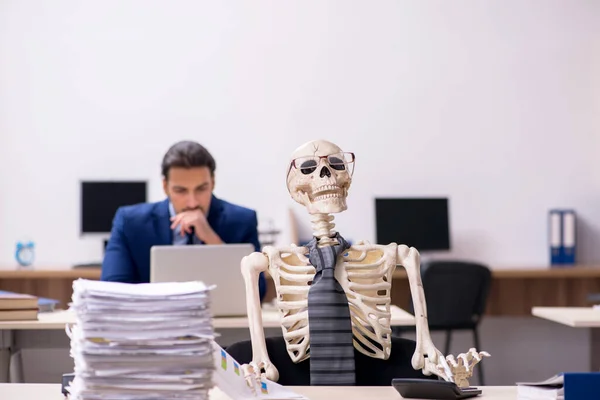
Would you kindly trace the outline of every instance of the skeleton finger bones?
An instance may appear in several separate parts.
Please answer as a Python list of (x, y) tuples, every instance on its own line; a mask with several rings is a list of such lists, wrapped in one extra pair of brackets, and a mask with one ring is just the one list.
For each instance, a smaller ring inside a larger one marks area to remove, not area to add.
[[(426, 369), (448, 381), (453, 381), (460, 387), (468, 387), (469, 383), (468, 379), (473, 375), (473, 367), (483, 359), (483, 357), (490, 357), (490, 353), (483, 351), (477, 352), (476, 348), (471, 348), (468, 352), (459, 354), (456, 358), (452, 355), (448, 355), (447, 357), (440, 357), (437, 365), (433, 366), (429, 365)], [(445, 362), (446, 366), (442, 364)], [(448, 367), (450, 372), (448, 374)]]
[(265, 373), (261, 372), (264, 367), (264, 363), (262, 362), (258, 363), (252, 362), (249, 364), (244, 364), (240, 366), (247, 385), (251, 390), (253, 395), (257, 397), (258, 393), (257, 388), (260, 388), (262, 380), (265, 379)]

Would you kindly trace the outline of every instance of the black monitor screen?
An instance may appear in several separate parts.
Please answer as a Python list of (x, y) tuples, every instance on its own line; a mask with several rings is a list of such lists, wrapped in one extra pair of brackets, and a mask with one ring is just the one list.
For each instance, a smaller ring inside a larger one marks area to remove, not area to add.
[(450, 241), (448, 207), (448, 198), (391, 198), (389, 199), (375, 199), (376, 217), (376, 227), (377, 243), (382, 244), (393, 243), (404, 244), (410, 247), (414, 247), (418, 250), (450, 250)]
[(120, 206), (131, 205), (146, 202), (147, 194), (147, 184), (143, 181), (86, 181), (81, 183), (81, 233), (110, 233), (113, 219), (117, 210)]

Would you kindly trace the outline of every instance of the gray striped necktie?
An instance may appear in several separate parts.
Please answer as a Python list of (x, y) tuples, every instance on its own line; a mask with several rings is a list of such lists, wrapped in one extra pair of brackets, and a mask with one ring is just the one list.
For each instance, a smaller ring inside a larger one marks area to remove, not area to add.
[(335, 278), (334, 274), (337, 257), (351, 246), (337, 233), (336, 238), (339, 244), (321, 248), (317, 247), (317, 241), (315, 237), (306, 245), (309, 249), (309, 260), (316, 270), (315, 276), (308, 294), (308, 306), (310, 345), (310, 384), (314, 386), (318, 385), (339, 386), (351, 386), (355, 384), (355, 366), (352, 328), (347, 296), (339, 283)]

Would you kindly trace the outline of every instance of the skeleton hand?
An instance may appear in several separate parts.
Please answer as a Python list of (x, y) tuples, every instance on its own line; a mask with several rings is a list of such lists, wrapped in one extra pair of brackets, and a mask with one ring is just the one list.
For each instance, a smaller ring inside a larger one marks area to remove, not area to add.
[[(473, 375), (473, 368), (477, 363), (481, 362), (483, 357), (490, 357), (490, 353), (483, 351), (479, 352), (474, 348), (470, 348), (468, 353), (462, 353), (457, 356), (458, 362), (452, 355), (446, 356), (446, 362), (453, 376), (453, 381), (460, 387), (469, 387), (468, 379)], [(447, 380), (443, 375), (447, 375), (445, 369), (441, 364), (436, 365), (437, 371), (431, 371), (435, 374)]]
[(240, 366), (244, 377), (248, 386), (255, 396), (259, 393), (256, 389), (261, 387), (261, 381), (265, 379), (275, 382), (279, 379), (278, 371), (272, 363), (267, 358), (267, 362), (262, 361), (258, 362), (253, 361), (249, 364), (244, 364)]
[(257, 396), (258, 393), (256, 388), (260, 387), (262, 379), (264, 375), (261, 371), (261, 366), (260, 366), (253, 362), (249, 364), (244, 364), (240, 366), (244, 377), (248, 386), (251, 390), (253, 395)]
[[(432, 374), (436, 375), (447, 381), (454, 382), (454, 372), (448, 363), (447, 359), (443, 355), (434, 345), (431, 341), (427, 341), (423, 346), (421, 351), (417, 350), (413, 356), (412, 362), (414, 369), (422, 369), (423, 374), (428, 376)], [(424, 357), (426, 353), (427, 357)]]

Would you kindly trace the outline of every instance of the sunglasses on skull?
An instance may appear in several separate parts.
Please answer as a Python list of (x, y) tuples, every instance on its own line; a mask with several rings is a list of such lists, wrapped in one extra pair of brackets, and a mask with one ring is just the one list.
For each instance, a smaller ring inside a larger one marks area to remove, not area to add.
[(334, 170), (339, 171), (348, 171), (351, 177), (353, 173), (355, 157), (354, 153), (348, 152), (341, 152), (323, 156), (306, 156), (295, 158), (291, 163), (288, 172), (293, 168), (300, 170), (301, 174), (308, 175), (316, 171), (321, 160), (325, 160), (328, 165)]

